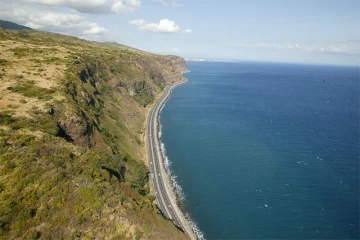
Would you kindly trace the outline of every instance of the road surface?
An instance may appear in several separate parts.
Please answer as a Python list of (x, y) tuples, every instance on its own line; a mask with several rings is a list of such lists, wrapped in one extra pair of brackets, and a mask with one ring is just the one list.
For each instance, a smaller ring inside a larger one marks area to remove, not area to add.
[(162, 95), (154, 105), (149, 114), (148, 123), (148, 150), (150, 174), (153, 187), (158, 207), (162, 212), (164, 216), (172, 220), (176, 226), (183, 230), (190, 239), (197, 239), (191, 227), (176, 203), (176, 199), (170, 178), (165, 170), (164, 163), (158, 136), (159, 129), (158, 116), (161, 108), (168, 98), (174, 88), (185, 82), (177, 82), (167, 87)]

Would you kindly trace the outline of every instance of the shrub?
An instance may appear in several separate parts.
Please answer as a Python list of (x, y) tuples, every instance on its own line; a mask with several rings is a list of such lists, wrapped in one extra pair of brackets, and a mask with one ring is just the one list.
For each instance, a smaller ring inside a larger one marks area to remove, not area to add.
[(35, 97), (41, 100), (48, 100), (52, 99), (52, 96), (55, 92), (55, 90), (53, 89), (42, 88), (35, 85), (33, 80), (29, 80), (29, 81), (24, 82), (19, 82), (18, 85), (6, 88), (10, 91), (20, 93), (27, 97)]

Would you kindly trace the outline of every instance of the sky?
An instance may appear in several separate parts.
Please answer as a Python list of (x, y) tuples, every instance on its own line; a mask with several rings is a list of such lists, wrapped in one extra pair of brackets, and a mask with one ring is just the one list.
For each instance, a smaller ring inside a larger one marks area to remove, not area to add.
[(178, 55), (185, 58), (196, 59), (254, 61), (348, 65), (355, 65), (360, 66), (360, 0), (191, 0), (47, 0), (0, 0), (0, 19), (10, 21), (30, 27), (34, 29), (61, 33), (95, 41), (109, 41), (116, 42), (143, 50), (157, 53)]

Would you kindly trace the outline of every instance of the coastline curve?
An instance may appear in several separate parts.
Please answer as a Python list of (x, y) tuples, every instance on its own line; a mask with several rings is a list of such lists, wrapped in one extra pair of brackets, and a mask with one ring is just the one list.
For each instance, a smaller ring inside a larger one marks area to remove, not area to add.
[(167, 87), (162, 95), (155, 103), (149, 113), (148, 119), (147, 140), (149, 168), (150, 168), (150, 175), (152, 187), (154, 191), (157, 203), (159, 209), (165, 217), (173, 221), (173, 223), (191, 239), (199, 239), (199, 235), (197, 229), (194, 229), (194, 225), (189, 216), (184, 214), (177, 203), (178, 199), (176, 193), (176, 191), (173, 186), (173, 180), (166, 166), (164, 154), (162, 150), (159, 133), (160, 133), (160, 119), (159, 115), (165, 103), (170, 96), (174, 88), (188, 81), (185, 78), (185, 80), (173, 83)]

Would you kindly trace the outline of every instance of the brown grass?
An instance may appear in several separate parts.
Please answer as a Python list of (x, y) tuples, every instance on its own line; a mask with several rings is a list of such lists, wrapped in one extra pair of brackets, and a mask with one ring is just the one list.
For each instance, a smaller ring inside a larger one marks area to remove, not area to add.
[[(34, 106), (44, 111), (46, 103), (50, 103), (55, 100), (61, 101), (65, 98), (58, 92), (54, 93), (53, 99), (50, 101), (41, 101), (35, 98), (26, 97), (19, 93), (11, 92), (8, 88), (17, 85), (21, 81), (32, 80), (37, 87), (49, 89), (59, 86), (58, 81), (62, 79), (63, 75), (69, 55), (68, 50), (61, 46), (40, 46), (32, 44), (10, 40), (0, 41), (0, 59), (6, 59), (7, 63), (0, 65), (0, 107), (1, 111), (6, 111), (11, 110), (15, 116), (23, 116), (30, 117), (27, 112)], [(20, 52), (19, 50), (24, 49), (24, 55), (16, 55), (15, 52)], [(13, 108), (14, 104), (18, 108)], [(55, 61), (51, 61), (51, 59), (56, 59)]]

